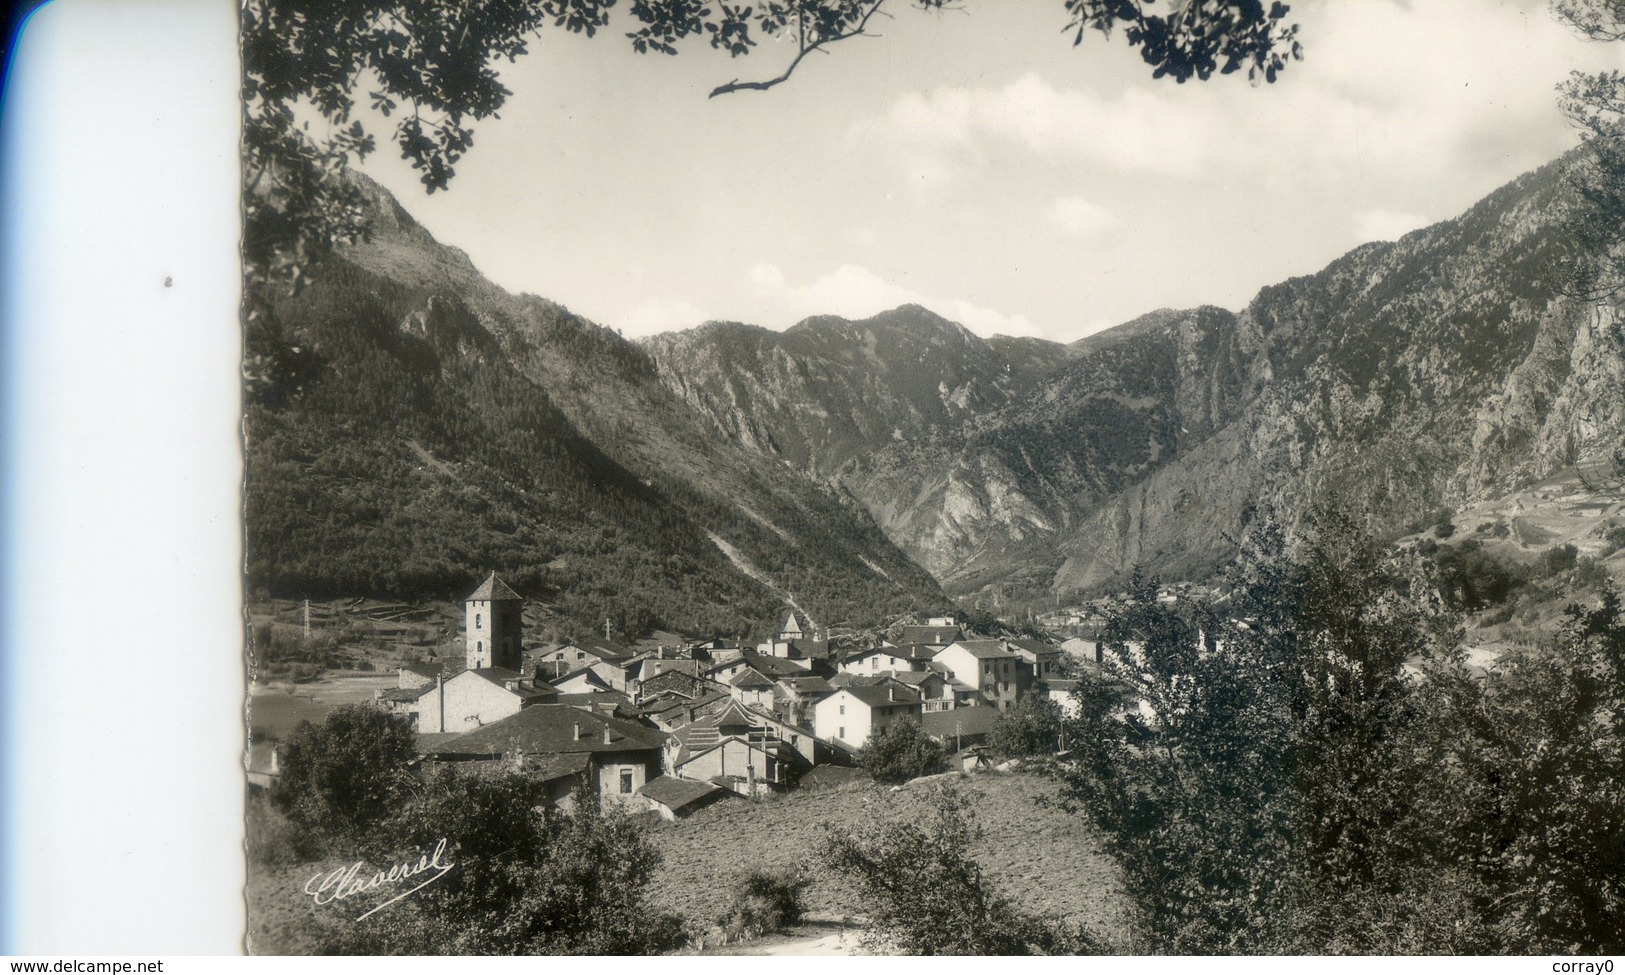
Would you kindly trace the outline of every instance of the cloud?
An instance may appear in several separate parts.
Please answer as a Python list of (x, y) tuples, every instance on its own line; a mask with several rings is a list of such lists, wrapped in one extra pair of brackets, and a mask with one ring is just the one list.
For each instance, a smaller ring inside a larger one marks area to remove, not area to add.
[(1116, 216), (1109, 210), (1075, 195), (1056, 199), (1046, 215), (1048, 221), (1070, 236), (1088, 239), (1098, 238), (1119, 224)]
[(1422, 214), (1381, 209), (1359, 211), (1354, 215), (1355, 231), (1359, 242), (1382, 241), (1394, 241), (1411, 231), (1426, 226), (1432, 222)]
[(919, 304), (984, 336), (999, 334), (1022, 336), (1042, 335), (1044, 331), (1023, 315), (1007, 315), (964, 298), (949, 298), (927, 295), (897, 283), (863, 266), (844, 264), (805, 284), (790, 284), (781, 270), (774, 265), (759, 264), (749, 272), (759, 303), (773, 310), (766, 319), (784, 328), (814, 314), (831, 314), (850, 319), (861, 319), (904, 304)]
[(1292, 64), (1277, 84), (1250, 87), (1237, 76), (1202, 83), (1094, 90), (1058, 86), (1031, 72), (999, 87), (945, 87), (897, 96), (881, 117), (860, 123), (852, 130), (889, 139), (892, 158), (906, 176), (926, 174), (934, 187), (955, 185), (997, 166), (1009, 166), (1012, 152), (1059, 167), (1090, 166), (1099, 177), (1189, 181), (1219, 179), (1258, 187), (1288, 182), (1343, 189), (1415, 186), (1448, 178), (1494, 178), (1543, 163), (1576, 140), (1554, 107), (1553, 86), (1573, 68), (1602, 69), (1618, 56), (1597, 44), (1577, 55), (1574, 40), (1543, 10), (1523, 9), (1514, 4), (1465, 4), (1459, 0), (1341, 0), (1301, 9), (1307, 60)]

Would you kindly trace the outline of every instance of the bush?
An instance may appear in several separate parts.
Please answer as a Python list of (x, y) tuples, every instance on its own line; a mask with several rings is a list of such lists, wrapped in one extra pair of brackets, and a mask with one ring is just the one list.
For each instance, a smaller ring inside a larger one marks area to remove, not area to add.
[(947, 758), (938, 744), (926, 734), (916, 721), (905, 718), (890, 725), (877, 735), (872, 735), (858, 757), (859, 765), (877, 781), (883, 784), (899, 784), (915, 778), (944, 771), (948, 768)]
[(799, 870), (770, 870), (756, 867), (743, 878), (726, 911), (718, 920), (718, 924), (733, 939), (756, 936), (781, 930), (798, 922), (803, 914), (802, 895), (811, 880)]
[(409, 718), (389, 713), (368, 703), (335, 707), (321, 726), (302, 721), (284, 748), (281, 774), (271, 788), (270, 802), (296, 825), (328, 836), (354, 840), (369, 839), (374, 827), (392, 815), (411, 783), (410, 763), (416, 758), (415, 735)]
[(335, 924), (318, 944), (321, 952), (340, 954), (651, 954), (677, 947), (685, 937), (680, 919), (652, 910), (644, 899), (648, 883), (661, 858), (640, 827), (622, 812), (601, 809), (595, 792), (578, 789), (570, 812), (557, 811), (547, 801), (545, 788), (524, 773), (510, 770), (468, 774), (447, 767), (428, 781), (422, 793), (405, 806), (387, 830), (397, 852), (429, 850), (444, 839), (449, 845), (443, 860), (458, 866), (440, 881), (359, 924)]
[(988, 736), (988, 745), (996, 753), (1004, 757), (1047, 755), (1056, 752), (1060, 746), (1062, 719), (1061, 707), (1041, 689), (1033, 689), (1024, 696), (1015, 708), (1001, 714)]

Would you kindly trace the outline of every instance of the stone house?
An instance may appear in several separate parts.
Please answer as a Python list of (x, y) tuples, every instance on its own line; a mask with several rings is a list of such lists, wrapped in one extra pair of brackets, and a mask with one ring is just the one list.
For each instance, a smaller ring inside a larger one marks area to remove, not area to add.
[(642, 805), (636, 794), (645, 783), (663, 774), (665, 734), (634, 722), (567, 705), (541, 705), (528, 708), (511, 716), (433, 746), (432, 756), (446, 762), (501, 761), (523, 768), (555, 769), (575, 764), (581, 781), (605, 799), (635, 807)]

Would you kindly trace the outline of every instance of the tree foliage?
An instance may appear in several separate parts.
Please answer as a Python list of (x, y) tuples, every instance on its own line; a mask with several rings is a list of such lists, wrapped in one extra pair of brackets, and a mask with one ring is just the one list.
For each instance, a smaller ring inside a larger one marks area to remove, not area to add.
[[(1575, 71), (1559, 87), (1559, 107), (1580, 128), (1590, 151), (1570, 178), (1582, 201), (1569, 228), (1569, 260), (1573, 263), (1574, 290), (1587, 297), (1607, 297), (1625, 286), (1625, 72), (1614, 70), (1590, 73)], [(1589, 40), (1605, 42), (1625, 41), (1625, 6), (1615, 0), (1554, 0), (1551, 8), (1558, 19)], [(1625, 472), (1625, 452), (1621, 452), (1619, 469)]]
[(947, 760), (941, 747), (913, 719), (903, 718), (889, 725), (882, 731), (873, 734), (858, 755), (859, 765), (878, 782), (889, 784), (900, 783), (946, 770)]
[(320, 947), (325, 954), (646, 954), (670, 949), (682, 939), (680, 921), (650, 908), (643, 895), (661, 857), (629, 816), (601, 808), (596, 793), (580, 788), (568, 813), (556, 810), (546, 799), (546, 789), (525, 773), (511, 770), (469, 774), (448, 768), (440, 770), (390, 823), (389, 833), (398, 851), (431, 850), (442, 838), (449, 842), (442, 861), (457, 865), (442, 881), (428, 885), (408, 899), (358, 923), (344, 922), (328, 929)]
[[(241, 20), (245, 235), (244, 256), (250, 282), (302, 283), (328, 250), (363, 237), (367, 229), (361, 198), (340, 176), (346, 165), (376, 151), (379, 137), (357, 113), (358, 103), (394, 122), (389, 138), (416, 170), (428, 192), (447, 189), (460, 160), (474, 145), (474, 124), (497, 116), (509, 95), (497, 68), (526, 54), (533, 39), (546, 27), (592, 37), (610, 25), (615, 0), (473, 0), (461, 4), (432, 0), (243, 0)], [(1087, 34), (1120, 32), (1159, 76), (1185, 81), (1244, 70), (1269, 82), (1301, 51), (1286, 4), (1256, 0), (1199, 0), (1160, 7), (1147, 0), (1064, 0), (1065, 28), (1079, 45)], [(733, 57), (748, 55), (765, 40), (793, 42), (768, 49), (789, 52), (789, 62), (771, 79), (720, 84), (711, 94), (770, 88), (788, 79), (807, 55), (869, 31), (886, 0), (765, 0), (751, 5), (680, 0), (631, 0), (625, 37), (635, 51), (673, 54), (694, 37)], [(941, 10), (947, 0), (914, 0), (918, 8)], [(329, 134), (315, 134), (306, 124), (313, 120)]]
[(1376, 544), (1346, 512), (1322, 511), (1309, 520), (1295, 545), (1270, 519), (1258, 524), (1232, 569), (1228, 602), (1177, 609), (1155, 602), (1155, 583), (1142, 580), (1128, 609), (1111, 622), (1109, 675), (1133, 689), (1134, 704), (1124, 709), (1101, 681), (1085, 678), (1079, 743), (1063, 775), (1069, 800), (1102, 826), (1123, 873), (1144, 950), (1186, 953), (1459, 953), (1610, 951), (1620, 947), (1624, 845), (1606, 824), (1625, 813), (1621, 758), (1625, 753), (1625, 618), (1611, 589), (1597, 608), (1572, 608), (1561, 638), (1477, 680), (1462, 664), (1459, 628), (1425, 562)]
[(1052, 754), (1061, 748), (1062, 714), (1060, 705), (1049, 697), (1047, 691), (1036, 687), (1024, 695), (1015, 707), (1003, 713), (988, 734), (987, 744), (996, 753), (1003, 756), (1028, 756)]
[(980, 834), (969, 798), (949, 784), (936, 785), (928, 820), (922, 823), (893, 822), (855, 835), (832, 826), (825, 829), (824, 856), (833, 868), (849, 874), (856, 884), (859, 903), (872, 922), (864, 937), (871, 946), (908, 955), (994, 955), (1079, 954), (1092, 950), (1093, 942), (1082, 930), (1071, 930), (1022, 911), (994, 888), (969, 850)]
[(280, 774), (270, 791), (271, 802), (298, 826), (332, 838), (361, 839), (392, 814), (411, 784), (410, 762), (415, 758), (415, 736), (409, 719), (367, 704), (337, 706), (320, 725), (303, 721), (284, 747)]

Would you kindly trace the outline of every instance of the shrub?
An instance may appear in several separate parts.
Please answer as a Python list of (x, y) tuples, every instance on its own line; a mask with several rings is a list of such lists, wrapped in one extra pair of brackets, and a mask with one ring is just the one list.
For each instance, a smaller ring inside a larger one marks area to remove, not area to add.
[(578, 789), (570, 812), (557, 811), (547, 801), (545, 788), (520, 771), (465, 774), (447, 767), (431, 778), (386, 830), (398, 852), (427, 850), (446, 839), (445, 861), (458, 865), (445, 878), (360, 924), (334, 925), (318, 945), (325, 954), (651, 954), (682, 944), (684, 932), (680, 919), (650, 909), (644, 895), (660, 857), (638, 825), (620, 811), (602, 809), (594, 792)]
[(270, 791), (271, 803), (295, 824), (331, 837), (365, 838), (375, 826), (393, 814), (410, 783), (409, 763), (416, 759), (415, 736), (410, 720), (365, 703), (335, 707), (320, 726), (302, 721), (284, 747), (281, 774)]
[(1015, 708), (1001, 714), (988, 736), (988, 745), (998, 754), (1004, 756), (1026, 756), (1051, 754), (1058, 750), (1061, 735), (1062, 715), (1060, 705), (1049, 698), (1046, 692), (1040, 689), (1033, 689), (1026, 694)]
[(949, 763), (940, 746), (912, 719), (905, 718), (890, 725), (878, 734), (872, 735), (858, 757), (860, 766), (878, 782), (885, 784), (897, 784), (946, 770)]
[(756, 868), (745, 875), (718, 923), (733, 939), (741, 936), (752, 937), (781, 930), (799, 921), (803, 912), (802, 895), (811, 880), (800, 870), (772, 870)]

